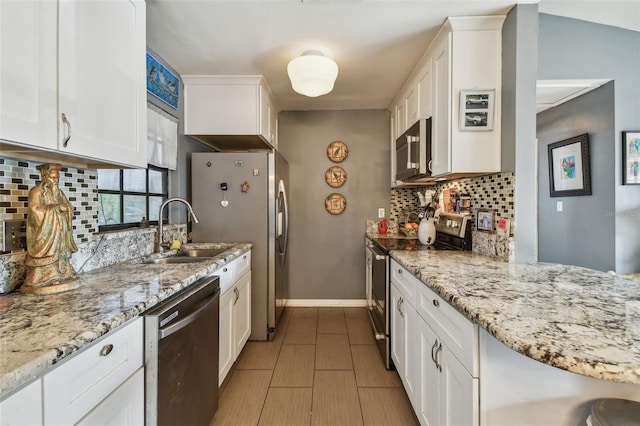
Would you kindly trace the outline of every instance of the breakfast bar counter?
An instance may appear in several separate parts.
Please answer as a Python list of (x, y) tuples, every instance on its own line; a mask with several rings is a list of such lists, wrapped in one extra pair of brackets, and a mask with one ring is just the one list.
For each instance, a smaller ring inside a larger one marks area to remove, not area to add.
[(640, 384), (640, 282), (581, 267), (546, 263), (522, 264), (510, 263), (469, 252), (413, 251), (392, 251), (390, 255), (466, 317), (508, 347), (537, 361), (581, 375), (614, 382)]

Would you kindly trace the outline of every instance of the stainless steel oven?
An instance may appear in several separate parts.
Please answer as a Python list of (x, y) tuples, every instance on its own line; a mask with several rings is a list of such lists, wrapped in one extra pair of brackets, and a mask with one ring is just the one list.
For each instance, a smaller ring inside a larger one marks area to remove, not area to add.
[(368, 312), (373, 328), (376, 340), (386, 368), (389, 369), (391, 364), (389, 337), (389, 313), (388, 309), (389, 297), (389, 256), (385, 253), (372, 242), (367, 239), (367, 262), (371, 262), (367, 266), (368, 275), (367, 280)]

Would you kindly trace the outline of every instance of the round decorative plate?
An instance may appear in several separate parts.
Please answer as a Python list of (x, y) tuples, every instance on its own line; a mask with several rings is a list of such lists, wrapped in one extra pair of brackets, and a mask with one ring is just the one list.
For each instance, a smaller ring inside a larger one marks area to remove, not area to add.
[(347, 175), (345, 171), (342, 167), (338, 166), (333, 166), (328, 169), (325, 174), (325, 180), (328, 185), (335, 188), (340, 187), (346, 182)]
[(343, 142), (339, 141), (334, 141), (328, 146), (327, 151), (327, 155), (330, 160), (337, 163), (344, 161), (348, 155), (348, 147)]
[(343, 212), (346, 207), (346, 199), (342, 195), (337, 193), (333, 193), (328, 196), (325, 200), (325, 207), (328, 212), (332, 214), (337, 215)]

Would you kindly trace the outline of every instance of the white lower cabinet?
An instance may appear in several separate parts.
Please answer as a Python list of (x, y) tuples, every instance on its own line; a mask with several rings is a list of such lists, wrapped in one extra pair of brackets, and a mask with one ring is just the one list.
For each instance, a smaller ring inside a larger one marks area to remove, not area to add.
[[(94, 413), (91, 412), (103, 403), (113, 407), (119, 405), (119, 409), (131, 412), (130, 418), (139, 419), (140, 413), (144, 417), (144, 385), (127, 387), (118, 394), (113, 393), (131, 377), (143, 371), (143, 320), (141, 316), (118, 330), (108, 334), (50, 372), (43, 376), (43, 392), (44, 424), (49, 425), (75, 424), (86, 416), (91, 413), (91, 424), (109, 424), (108, 420), (115, 414), (111, 409), (101, 409)], [(139, 413), (137, 418), (133, 413)], [(111, 398), (111, 402), (106, 402)]]
[(479, 420), (478, 326), (470, 322), (422, 283), (405, 268), (392, 259), (391, 266), (390, 310), (391, 314), (391, 351), (393, 360), (407, 394), (421, 425), (438, 426), (478, 426)]
[(144, 368), (141, 368), (129, 378), (80, 421), (76, 425), (134, 426), (144, 424)]
[(248, 340), (251, 330), (251, 277), (250, 264), (251, 258), (249, 251), (220, 270), (212, 274), (220, 276), (221, 288), (219, 315), (219, 385), (222, 383)]
[(19, 426), (24, 425), (37, 426), (43, 424), (42, 399), (42, 380), (38, 379), (7, 398), (0, 402), (0, 426)]

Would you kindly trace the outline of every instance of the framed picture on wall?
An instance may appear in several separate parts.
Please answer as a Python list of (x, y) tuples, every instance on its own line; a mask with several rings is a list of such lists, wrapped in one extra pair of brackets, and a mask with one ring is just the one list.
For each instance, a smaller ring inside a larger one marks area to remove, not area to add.
[(476, 212), (476, 230), (484, 232), (493, 233), (494, 227), (494, 209), (483, 209), (479, 208)]
[(591, 195), (590, 166), (589, 141), (588, 134), (584, 134), (557, 142), (548, 145), (549, 176), (550, 188), (550, 197), (556, 197)]
[(146, 57), (147, 79), (147, 91), (173, 108), (178, 110), (179, 94), (179, 78), (170, 71), (151, 55), (147, 53)]
[(640, 130), (636, 131), (622, 131), (622, 141), (623, 177), (622, 185), (636, 185), (640, 184)]
[(460, 131), (493, 131), (493, 123), (495, 90), (460, 90), (460, 111), (459, 124)]

